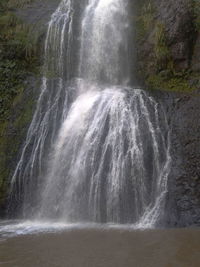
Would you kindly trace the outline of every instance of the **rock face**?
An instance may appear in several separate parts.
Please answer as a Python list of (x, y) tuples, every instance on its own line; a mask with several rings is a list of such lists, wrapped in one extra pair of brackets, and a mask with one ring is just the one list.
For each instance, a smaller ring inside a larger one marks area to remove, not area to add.
[(171, 223), (179, 226), (200, 225), (200, 115), (200, 95), (193, 96), (185, 95), (186, 96), (176, 97), (175, 102), (174, 111), (172, 115), (171, 126), (172, 145), (171, 150), (173, 162), (171, 175), (169, 179), (169, 201), (172, 205), (170, 209), (172, 211)]
[[(199, 91), (200, 85), (200, 77), (199, 72), (200, 68), (200, 47), (199, 42), (200, 35), (195, 26), (194, 16), (192, 2), (191, 0), (164, 1), (164, 0), (157, 4), (159, 12), (158, 17), (166, 26), (166, 33), (169, 47), (176, 71), (184, 70), (193, 74), (189, 80), (190, 83), (195, 82), (194, 86), (196, 89), (194, 94), (179, 95), (177, 94), (174, 100), (174, 104), (171, 108), (171, 129), (172, 145), (171, 150), (173, 162), (171, 175), (169, 178), (169, 205), (171, 204), (169, 211), (171, 211), (170, 220), (172, 225), (184, 226), (195, 225), (200, 225), (200, 115), (200, 95)], [(194, 74), (195, 78), (192, 77)]]
[(15, 167), (18, 155), (20, 148), (24, 141), (28, 126), (32, 117), (33, 112), (35, 107), (36, 99), (38, 92), (37, 87), (38, 89), (39, 81), (34, 77), (30, 77), (24, 82), (25, 88), (21, 94), (15, 99), (9, 118), (7, 122), (5, 130), (1, 132), (0, 138), (0, 162), (1, 178), (3, 178), (0, 188), (0, 217), (4, 215), (6, 207), (6, 201), (5, 197), (8, 193), (10, 176)]
[(171, 144), (170, 153), (172, 159), (171, 168), (168, 179), (168, 191), (166, 199), (166, 205), (163, 218), (161, 217), (160, 226), (173, 227), (200, 226), (200, 148), (200, 94), (182, 94), (175, 92), (165, 92), (157, 90), (151, 92), (154, 98), (164, 106), (167, 115), (170, 133)]
[(194, 51), (192, 59), (191, 67), (193, 71), (200, 71), (200, 59), (199, 61), (200, 57), (200, 34), (198, 34), (196, 42), (194, 47)]
[[(7, 201), (5, 196), (8, 194), (9, 182), (16, 164), (20, 150), (25, 138), (28, 126), (32, 118), (32, 115), (34, 111), (36, 101), (40, 86), (40, 79), (38, 74), (37, 76), (33, 73), (29, 73), (24, 82), (23, 86), (23, 90), (17, 95), (12, 103), (10, 113), (4, 124), (1, 124), (0, 125), (0, 217), (3, 217), (5, 213)], [(39, 39), (41, 43), (41, 50), (43, 50), (44, 38), (48, 21), (49, 21), (51, 15), (58, 5), (61, 0), (46, 0), (42, 1), (38, 0), (34, 0), (20, 9), (13, 9), (12, 11), (26, 24), (31, 24), (35, 29), (33, 30), (37, 31), (40, 37)], [(1, 117), (0, 122), (1, 123)]]
[(137, 42), (138, 60), (138, 77), (139, 81), (154, 89), (160, 89), (178, 91), (190, 91), (199, 85), (193, 83), (194, 77), (200, 79), (200, 65), (197, 57), (200, 55), (200, 47), (199, 43), (200, 39), (200, 2), (195, 0), (179, 0), (175, 1), (171, 0), (144, 0), (143, 5), (138, 8), (138, 38)]
[(139, 13), (138, 17), (139, 23), (138, 27), (139, 35), (137, 44), (138, 64), (138, 81), (148, 88), (165, 90), (177, 92), (159, 92), (155, 93), (157, 98), (166, 106), (171, 133), (171, 146), (172, 166), (169, 178), (169, 190), (166, 205), (166, 213), (165, 220), (168, 226), (179, 226), (200, 225), (200, 115), (200, 32), (197, 21), (200, 15), (200, 2), (191, 0), (144, 0), (142, 6), (138, 7)]
[(155, 5), (157, 12), (157, 20), (158, 20), (165, 25), (165, 29), (168, 42), (169, 49), (171, 50), (172, 56), (175, 62), (181, 69), (189, 67), (190, 63), (191, 55), (191, 49), (195, 40), (195, 35), (193, 21), (193, 16), (191, 4), (191, 0), (176, 0), (178, 1), (170, 0), (169, 1), (163, 0), (161, 1), (155, 0)]

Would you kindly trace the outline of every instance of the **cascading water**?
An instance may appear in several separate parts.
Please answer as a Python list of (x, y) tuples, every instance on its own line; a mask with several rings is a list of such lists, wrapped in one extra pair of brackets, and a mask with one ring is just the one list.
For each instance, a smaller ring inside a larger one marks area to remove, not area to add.
[(145, 227), (154, 225), (158, 219), (163, 206), (167, 189), (167, 178), (170, 166), (169, 141), (168, 125), (162, 107), (151, 97), (141, 90), (128, 87), (131, 81), (130, 40), (130, 25), (128, 11), (129, 4), (127, 0), (91, 0), (87, 3), (70, 0), (63, 0), (53, 15), (49, 23), (45, 46), (45, 53), (44, 76), (41, 91), (34, 116), (30, 126), (20, 159), (13, 176), (11, 183), (11, 207), (21, 206), (23, 218), (50, 219), (69, 222), (99, 222), (134, 223)]
[(127, 13), (128, 5), (128, 1), (118, 0), (113, 1), (109, 0), (103, 0), (99, 1), (90, 1), (85, 11), (82, 22), (81, 48), (79, 68), (79, 77), (101, 83), (104, 82), (111, 84), (124, 84), (129, 81), (130, 75), (129, 71), (130, 63), (128, 47), (129, 30), (128, 11)]

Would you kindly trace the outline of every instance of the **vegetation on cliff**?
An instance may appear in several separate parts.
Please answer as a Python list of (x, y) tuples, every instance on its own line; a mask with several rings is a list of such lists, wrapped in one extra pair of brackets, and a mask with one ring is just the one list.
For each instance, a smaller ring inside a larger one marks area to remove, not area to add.
[(25, 24), (11, 12), (8, 6), (10, 6), (10, 1), (3, 4), (1, 3), (2, 7), (0, 15), (0, 99), (1, 103), (0, 112), (1, 121), (8, 118), (10, 109), (15, 97), (23, 90), (23, 82), (26, 76), (31, 72), (32, 72), (37, 62), (37, 48), (38, 38), (36, 34), (31, 31), (31, 27)]
[[(158, 5), (157, 0), (143, 0), (138, 9), (139, 11), (136, 22), (137, 28), (138, 66), (139, 64), (138, 75), (140, 82), (146, 85), (147, 88), (154, 89), (160, 89), (168, 91), (191, 92), (200, 87), (200, 68), (193, 69), (193, 58), (195, 58), (195, 47), (200, 30), (200, 2), (197, 0), (182, 1), (182, 6), (178, 3), (171, 3), (170, 9), (167, 5), (167, 1), (163, 1)], [(181, 9), (180, 10), (176, 18), (174, 16), (177, 8)], [(163, 9), (165, 13), (163, 14)]]
[(20, 7), (31, 0), (1, 0), (0, 5), (0, 205), (3, 200), (7, 189), (8, 178), (13, 157), (14, 157), (19, 149), (20, 145), (25, 134), (25, 129), (31, 118), (34, 104), (33, 97), (30, 96), (25, 100), (27, 92), (25, 94), (26, 87), (28, 86), (26, 80), (30, 77), (36, 74), (39, 65), (38, 54), (38, 36), (31, 26), (26, 24), (17, 17), (14, 13), (14, 8)]

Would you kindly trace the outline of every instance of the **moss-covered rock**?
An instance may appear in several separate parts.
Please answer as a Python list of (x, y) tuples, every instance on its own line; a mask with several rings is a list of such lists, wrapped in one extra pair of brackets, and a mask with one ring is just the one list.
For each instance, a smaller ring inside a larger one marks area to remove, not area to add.
[(45, 34), (48, 20), (58, 4), (60, 0), (46, 0), (42, 1), (38, 0), (1, 0), (0, 3), (0, 216), (2, 216), (9, 187), (10, 179), (16, 165), (20, 150), (25, 139), (28, 126), (32, 118), (37, 96), (39, 92), (40, 84), (40, 72), (42, 61), (41, 52), (43, 48)]
[(136, 20), (137, 30), (137, 75), (139, 84), (144, 86), (148, 89), (155, 90), (150, 92), (160, 101), (166, 109), (167, 118), (170, 126), (170, 135), (171, 147), (170, 152), (172, 163), (168, 180), (168, 190), (165, 214), (168, 225), (175, 226), (179, 226), (200, 225), (200, 157), (199, 153), (200, 139), (200, 52), (200, 0), (143, 0), (138, 6), (138, 15)]
[(23, 144), (27, 129), (32, 117), (35, 105), (37, 92), (34, 89), (39, 86), (38, 81), (34, 78), (29, 78), (26, 83), (25, 89), (20, 92), (14, 99), (12, 103), (12, 107), (10, 109), (10, 113), (8, 119), (0, 123), (0, 206), (4, 205), (8, 191), (9, 185), (9, 178), (12, 171), (16, 162), (18, 153), (22, 144)]
[[(200, 89), (198, 81), (195, 84), (194, 80), (200, 79), (200, 68), (198, 68), (199, 64), (196, 57), (200, 52), (200, 48), (198, 44), (199, 20), (200, 13), (198, 11), (199, 5), (199, 1), (193, 0), (189, 0), (167, 1), (163, 0), (158, 2), (157, 0), (144, 0), (142, 5), (139, 6), (136, 27), (137, 25), (137, 76), (139, 83), (149, 88), (171, 91), (192, 92), (193, 90)], [(196, 64), (196, 68), (193, 67), (194, 60)]]

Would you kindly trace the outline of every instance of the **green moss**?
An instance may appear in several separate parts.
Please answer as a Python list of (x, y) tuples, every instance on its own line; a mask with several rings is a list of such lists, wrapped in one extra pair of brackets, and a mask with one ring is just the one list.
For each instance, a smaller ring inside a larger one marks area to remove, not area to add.
[[(137, 40), (138, 46), (143, 46), (148, 41), (149, 51), (150, 53), (142, 58), (142, 54), (139, 55), (139, 61), (146, 61), (148, 64), (141, 64), (144, 66), (147, 76), (151, 72), (159, 71), (167, 66), (170, 60), (171, 60), (170, 56), (170, 52), (169, 48), (167, 44), (167, 38), (166, 34), (165, 25), (160, 21), (156, 17), (156, 9), (153, 4), (151, 0), (146, 0), (140, 8), (139, 14), (136, 20), (137, 21), (136, 25), (137, 29)], [(144, 73), (144, 68), (141, 72)]]
[(155, 23), (154, 44), (154, 49), (155, 61), (151, 61), (156, 67), (152, 73), (148, 72), (147, 77), (146, 84), (148, 88), (152, 89), (156, 89), (168, 91), (183, 92), (191, 92), (195, 90), (195, 86), (191, 85), (190, 83), (193, 73), (186, 69), (179, 72), (175, 71), (175, 64), (170, 54), (170, 50), (167, 44), (167, 38), (166, 36), (165, 25), (158, 21)]
[[(200, 75), (197, 74), (198, 78), (194, 78), (195, 73), (189, 68), (183, 68), (183, 71), (176, 71), (181, 68), (177, 64), (177, 63), (172, 54), (169, 46), (170, 42), (164, 22), (160, 20), (156, 14), (157, 10), (152, 4), (151, 0), (144, 0), (139, 7), (136, 28), (137, 26), (138, 66), (137, 73), (139, 81), (143, 84), (145, 83), (147, 88), (152, 89), (181, 92), (191, 92), (200, 87), (198, 82)], [(191, 8), (191, 14), (194, 14), (195, 25), (197, 30), (200, 30), (200, 0), (191, 0), (188, 8)]]
[(31, 72), (35, 72), (37, 68), (38, 62), (37, 49), (38, 47), (39, 33), (33, 30), (32, 26), (26, 25), (9, 10), (9, 4), (23, 3), (20, 1), (10, 1), (1, 2), (4, 8), (0, 15), (0, 121), (8, 119), (10, 110), (15, 99), (23, 90), (23, 82), (25, 78)]
[(191, 92), (195, 90), (195, 87), (191, 86), (189, 82), (190, 81), (184, 78), (175, 76), (168, 78), (164, 77), (160, 74), (153, 74), (155, 75), (150, 75), (147, 80), (147, 85), (149, 89), (155, 90), (155, 89), (167, 91), (182, 92), (186, 93)]
[(33, 108), (35, 103), (34, 102), (31, 98), (26, 104), (24, 108), (24, 112), (22, 112), (20, 116), (17, 118), (13, 124), (15, 128), (16, 129), (20, 131), (22, 131), (24, 128), (30, 121), (32, 117), (33, 113)]
[(32, 0), (8, 0), (8, 7), (11, 8), (22, 8), (26, 5), (31, 3), (32, 2), (34, 1)]
[(140, 39), (144, 38), (146, 34), (147, 34), (149, 30), (152, 26), (154, 21), (155, 9), (153, 5), (151, 0), (147, 0), (149, 1), (145, 1), (140, 8), (141, 10), (140, 14), (137, 18), (136, 20), (137, 34), (137, 38)]
[(2, 123), (0, 123), (0, 206), (5, 199), (8, 189), (8, 178), (10, 174), (10, 167), (18, 152), (25, 136), (26, 135), (27, 127), (30, 122), (33, 115), (34, 108), (35, 104), (34, 98), (30, 96), (27, 100), (23, 98), (24, 96), (22, 91), (21, 94), (17, 96), (15, 100), (13, 105), (16, 113), (13, 118)]
[(163, 23), (159, 22), (157, 22), (155, 26), (154, 43), (154, 51), (156, 58), (156, 63), (158, 67), (158, 68), (162, 68), (166, 67), (166, 66), (170, 60), (170, 53), (169, 49), (167, 45), (167, 40), (165, 31), (165, 27)]
[(5, 168), (6, 162), (5, 152), (7, 141), (5, 137), (6, 133), (6, 129), (7, 129), (8, 122), (4, 122), (0, 124), (0, 206), (3, 201), (5, 197), (7, 189), (7, 182), (6, 178), (8, 174), (8, 170), (9, 169)]
[(193, 0), (193, 10), (194, 14), (195, 26), (198, 32), (199, 30), (200, 32), (200, 1), (198, 0)]
[(18, 7), (31, 1), (27, 0), (11, 0), (7, 1), (1, 0), (0, 3), (0, 205), (1, 205), (6, 195), (8, 188), (8, 178), (12, 167), (12, 163), (15, 159), (25, 136), (27, 128), (27, 126), (31, 120), (34, 106), (33, 96), (25, 96), (25, 86), (24, 81), (29, 76), (36, 75), (36, 72), (39, 68), (39, 63), (37, 51), (39, 35), (33, 29), (30, 25), (26, 25), (10, 11), (10, 8)]

